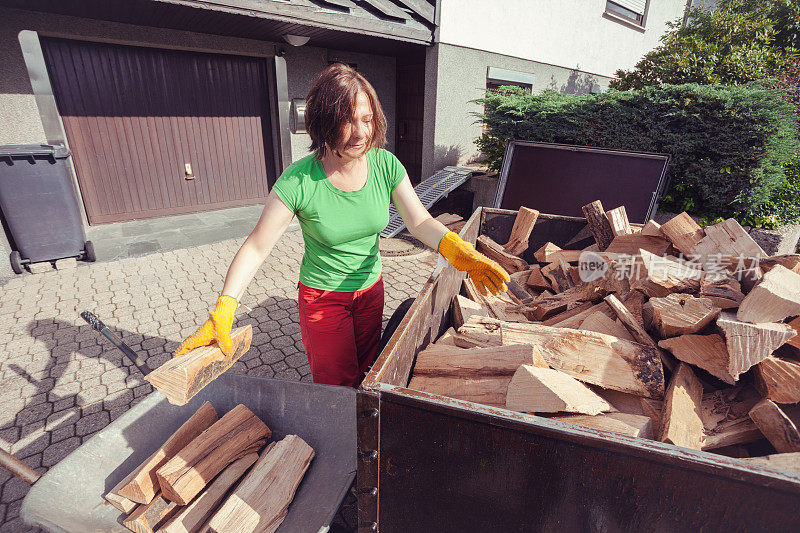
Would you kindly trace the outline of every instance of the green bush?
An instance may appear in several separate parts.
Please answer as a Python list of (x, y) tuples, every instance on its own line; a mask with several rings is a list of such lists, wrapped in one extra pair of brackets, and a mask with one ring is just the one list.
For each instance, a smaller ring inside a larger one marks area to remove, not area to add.
[(661, 204), (661, 208), (679, 211), (684, 210), (711, 218), (732, 216), (740, 220), (773, 215), (783, 217), (800, 209), (800, 198), (785, 200), (794, 205), (771, 214), (770, 202), (786, 196), (787, 175), (784, 168), (797, 156), (797, 129), (795, 107), (784, 99), (784, 93), (759, 81), (741, 85), (704, 85), (690, 84), (653, 86), (627, 91), (610, 90), (602, 94), (578, 96), (548, 91), (534, 95), (515, 88), (508, 88), (479, 100), (485, 111), (477, 115), (486, 127), (486, 132), (476, 142), (492, 170), (500, 170), (506, 141), (514, 139), (593, 146), (607, 148), (669, 153), (672, 157), (669, 170), (671, 185)]

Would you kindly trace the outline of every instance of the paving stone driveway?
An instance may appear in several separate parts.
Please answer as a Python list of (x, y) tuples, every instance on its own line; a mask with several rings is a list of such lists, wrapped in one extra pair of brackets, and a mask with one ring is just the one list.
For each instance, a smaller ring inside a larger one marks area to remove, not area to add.
[[(207, 318), (207, 310), (215, 302), (227, 265), (244, 239), (234, 239), (212, 244), (112, 262), (80, 265), (77, 269), (16, 277), (0, 287), (0, 445), (40, 473), (47, 470), (153, 390), (131, 363), (79, 317), (79, 311), (92, 310), (154, 368), (165, 362), (181, 340)], [(286, 233), (241, 300), (235, 325), (253, 324), (254, 336), (251, 348), (229, 371), (289, 380), (312, 381), (301, 340), (295, 290), (303, 247), (300, 231)], [(437, 255), (428, 250), (410, 257), (383, 258), (386, 293), (385, 321), (405, 298), (415, 297), (435, 265)], [(28, 486), (0, 468), (0, 532), (26, 531), (18, 513)]]

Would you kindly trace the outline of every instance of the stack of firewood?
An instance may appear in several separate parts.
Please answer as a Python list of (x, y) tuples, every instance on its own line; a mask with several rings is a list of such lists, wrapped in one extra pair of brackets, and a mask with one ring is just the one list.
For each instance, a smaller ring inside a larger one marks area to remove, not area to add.
[(106, 495), (106, 500), (125, 514), (121, 519), (124, 526), (137, 533), (166, 532), (230, 532), (275, 531), (284, 519), (289, 505), (314, 455), (313, 449), (298, 436), (290, 435), (277, 442), (266, 443), (271, 436), (271, 430), (244, 405), (238, 405), (220, 418), (210, 403), (206, 402), (159, 448)]
[(583, 207), (588, 224), (570, 243), (594, 237), (595, 243), (583, 250), (565, 250), (549, 242), (534, 252), (535, 264), (522, 259), (539, 213), (523, 207), (518, 213), (509, 242), (501, 245), (482, 235), (477, 239), (477, 249), (498, 262), (510, 273), (509, 291), (498, 296), (480, 294), (468, 278), (464, 283), (464, 293), (453, 300), (453, 327), (417, 356), (409, 388), (683, 446), (738, 457), (779, 453), (755, 460), (800, 470), (800, 434), (793, 418), (800, 416), (800, 269), (800, 254), (769, 257), (733, 218), (703, 229), (684, 212), (665, 223), (629, 224), (624, 207), (605, 212), (599, 200)]

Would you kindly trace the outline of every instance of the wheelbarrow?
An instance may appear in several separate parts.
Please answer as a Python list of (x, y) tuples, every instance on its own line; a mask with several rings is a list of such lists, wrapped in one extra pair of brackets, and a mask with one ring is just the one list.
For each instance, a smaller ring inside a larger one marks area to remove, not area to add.
[(300, 435), (315, 451), (315, 456), (299, 487), (278, 532), (326, 532), (355, 477), (356, 465), (356, 413), (355, 390), (350, 388), (245, 376), (226, 373), (207, 386), (184, 406), (172, 406), (160, 392), (154, 392), (110, 424), (40, 477), (25, 465), (6, 456), (4, 463), (16, 461), (16, 468), (8, 468), (18, 477), (33, 484), (22, 504), (21, 517), (28, 524), (53, 532), (129, 532), (121, 523), (122, 513), (104, 501), (104, 495), (151, 454), (206, 401), (210, 401), (220, 416), (241, 403), (262, 419), (272, 431), (272, 440), (279, 440), (288, 434)]

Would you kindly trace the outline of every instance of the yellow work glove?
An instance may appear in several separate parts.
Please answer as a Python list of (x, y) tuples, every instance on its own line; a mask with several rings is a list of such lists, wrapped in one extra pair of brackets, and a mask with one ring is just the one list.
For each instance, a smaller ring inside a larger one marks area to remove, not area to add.
[(173, 355), (174, 358), (200, 346), (207, 346), (216, 341), (224, 354), (229, 355), (232, 350), (231, 331), (234, 318), (234, 313), (237, 306), (237, 300), (230, 296), (222, 295), (218, 298), (215, 310), (209, 312), (210, 318), (193, 334), (183, 341)]
[(473, 281), (478, 291), (485, 295), (489, 291), (496, 295), (507, 290), (506, 282), (510, 280), (508, 273), (497, 263), (479, 252), (470, 244), (463, 240), (455, 232), (448, 232), (441, 240), (438, 251), (444, 257), (459, 271), (465, 271)]

